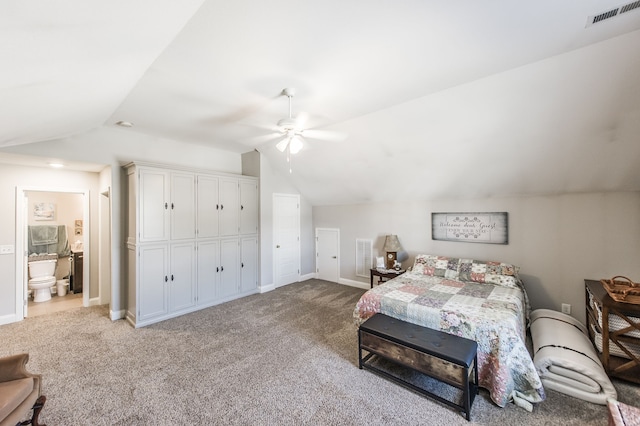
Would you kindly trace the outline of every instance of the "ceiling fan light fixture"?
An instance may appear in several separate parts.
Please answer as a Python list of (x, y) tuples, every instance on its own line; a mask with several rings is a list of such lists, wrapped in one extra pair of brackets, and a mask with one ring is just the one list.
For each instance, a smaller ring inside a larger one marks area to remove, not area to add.
[(285, 138), (279, 142), (276, 146), (276, 147), (280, 152), (284, 152), (289, 144), (290, 138)]
[(301, 138), (296, 135), (296, 136), (292, 137), (290, 141), (290, 150), (291, 154), (295, 154), (299, 152), (303, 147), (303, 143), (301, 139)]

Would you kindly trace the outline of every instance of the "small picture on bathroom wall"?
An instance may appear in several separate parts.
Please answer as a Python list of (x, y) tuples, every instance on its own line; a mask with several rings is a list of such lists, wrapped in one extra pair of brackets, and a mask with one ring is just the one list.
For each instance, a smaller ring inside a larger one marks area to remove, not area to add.
[(83, 234), (83, 230), (82, 227), (76, 227), (74, 233), (74, 235), (79, 236), (81, 236)]
[(81, 220), (75, 220), (75, 228), (82, 228), (83, 226), (83, 221)]
[(55, 219), (55, 203), (47, 203), (44, 202), (40, 203), (34, 203), (34, 220), (39, 221), (51, 221)]

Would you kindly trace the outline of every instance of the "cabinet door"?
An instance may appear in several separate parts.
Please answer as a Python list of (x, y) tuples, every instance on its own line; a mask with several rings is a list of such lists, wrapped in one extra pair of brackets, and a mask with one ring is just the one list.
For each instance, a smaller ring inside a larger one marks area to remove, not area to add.
[(139, 241), (144, 242), (161, 241), (168, 240), (169, 236), (169, 216), (168, 211), (169, 189), (169, 180), (168, 173), (164, 171), (141, 169), (139, 177), (139, 210)]
[(257, 265), (258, 251), (257, 237), (243, 237), (241, 241), (241, 292), (247, 292), (257, 288), (258, 269)]
[(187, 173), (171, 173), (171, 201), (170, 205), (171, 217), (171, 236), (172, 240), (185, 239), (191, 239), (195, 238), (195, 175)]
[(220, 260), (220, 243), (218, 239), (213, 241), (199, 242), (197, 252), (197, 304), (204, 305), (213, 303), (216, 299), (216, 290), (219, 276)]
[(239, 250), (239, 243), (237, 239), (233, 239), (229, 240), (221, 240), (220, 245), (220, 275), (219, 286), (217, 294), (217, 299), (226, 298), (238, 294), (238, 284), (240, 259)]
[(138, 304), (137, 321), (143, 321), (168, 314), (167, 297), (166, 291), (168, 275), (167, 271), (168, 251), (168, 244), (157, 244), (159, 245), (143, 246), (139, 248), (139, 273), (137, 303)]
[(170, 313), (188, 308), (195, 304), (195, 244), (191, 242), (186, 243), (171, 244), (169, 288), (169, 307)]
[(217, 177), (203, 176), (198, 176), (197, 189), (197, 236), (200, 238), (209, 238), (218, 236), (219, 218), (219, 188), (218, 190), (219, 180)]
[(230, 236), (237, 235), (239, 231), (239, 196), (238, 179), (222, 178), (220, 180), (220, 192), (219, 196), (220, 206), (220, 229), (219, 227), (220, 236)]
[(240, 181), (240, 234), (257, 234), (258, 230), (258, 192), (257, 183), (254, 181)]

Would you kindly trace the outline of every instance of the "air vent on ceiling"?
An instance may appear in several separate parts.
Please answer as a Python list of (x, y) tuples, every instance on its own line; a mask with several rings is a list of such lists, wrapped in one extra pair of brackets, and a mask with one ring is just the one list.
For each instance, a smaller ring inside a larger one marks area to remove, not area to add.
[(603, 21), (620, 15), (628, 12), (635, 9), (640, 8), (640, 0), (638, 0), (612, 9), (602, 13), (588, 17), (586, 27), (588, 27)]

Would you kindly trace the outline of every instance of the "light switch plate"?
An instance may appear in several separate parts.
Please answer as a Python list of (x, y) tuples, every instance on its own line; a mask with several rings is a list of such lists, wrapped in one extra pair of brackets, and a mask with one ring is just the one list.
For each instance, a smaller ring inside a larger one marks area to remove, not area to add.
[(10, 254), (14, 253), (14, 246), (12, 245), (1, 245), (0, 248), (0, 254)]

